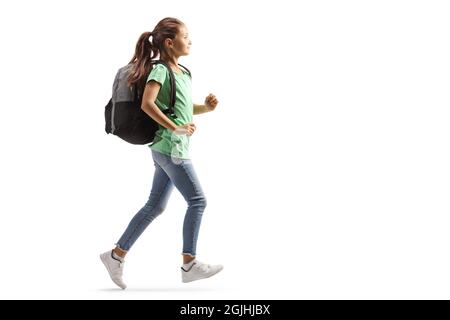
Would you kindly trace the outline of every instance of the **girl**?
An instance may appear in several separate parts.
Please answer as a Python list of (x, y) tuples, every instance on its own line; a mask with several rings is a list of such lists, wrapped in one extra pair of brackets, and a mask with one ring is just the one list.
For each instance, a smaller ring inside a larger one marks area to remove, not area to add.
[[(148, 200), (144, 207), (138, 211), (117, 243), (115, 248), (100, 255), (102, 261), (106, 267), (113, 282), (123, 289), (127, 288), (122, 277), (125, 256), (134, 243), (150, 223), (164, 211), (174, 186), (181, 192), (188, 205), (183, 224), (183, 264), (181, 268), (182, 282), (189, 282), (210, 277), (218, 273), (224, 268), (220, 265), (210, 265), (196, 260), (196, 246), (203, 212), (206, 206), (206, 199), (188, 154), (189, 138), (194, 132), (196, 128), (192, 122), (193, 114), (199, 114), (214, 110), (219, 102), (212, 93), (206, 97), (204, 105), (193, 104), (191, 94), (191, 79), (189, 74), (182, 69), (178, 63), (178, 57), (188, 55), (191, 44), (186, 26), (180, 20), (173, 18), (165, 18), (158, 23), (152, 32), (146, 32), (141, 35), (136, 46), (135, 54), (130, 62), (133, 67), (128, 79), (129, 86), (136, 84), (143, 90), (142, 109), (159, 124), (159, 128), (150, 147), (155, 168), (152, 189)], [(168, 69), (162, 64), (152, 65), (152, 60), (158, 56), (163, 61), (173, 70), (176, 82), (176, 90), (175, 117), (167, 116), (161, 111), (169, 107), (170, 95), (170, 83)]]

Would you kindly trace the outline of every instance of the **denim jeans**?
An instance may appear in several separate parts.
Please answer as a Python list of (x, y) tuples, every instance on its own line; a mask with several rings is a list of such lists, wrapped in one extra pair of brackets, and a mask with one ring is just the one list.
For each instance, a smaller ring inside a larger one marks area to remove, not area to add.
[(196, 174), (194, 168), (190, 159), (186, 159), (174, 158), (156, 151), (151, 150), (155, 168), (152, 189), (147, 202), (137, 213), (132, 219), (122, 236), (116, 244), (122, 249), (128, 251), (150, 223), (165, 210), (174, 185), (180, 192), (186, 201), (188, 206), (185, 215), (183, 227), (183, 249), (182, 254), (196, 256), (196, 248), (201, 221), (207, 202)]

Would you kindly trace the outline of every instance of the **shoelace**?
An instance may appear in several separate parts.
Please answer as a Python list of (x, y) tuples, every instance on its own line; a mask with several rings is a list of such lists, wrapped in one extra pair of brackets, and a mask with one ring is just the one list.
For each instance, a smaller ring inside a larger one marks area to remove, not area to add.
[(207, 272), (210, 268), (211, 266), (208, 264), (203, 263), (199, 262), (198, 263), (199, 269), (203, 272)]
[(121, 278), (123, 271), (123, 262), (119, 262), (119, 268), (114, 271), (113, 274), (115, 276), (120, 276)]

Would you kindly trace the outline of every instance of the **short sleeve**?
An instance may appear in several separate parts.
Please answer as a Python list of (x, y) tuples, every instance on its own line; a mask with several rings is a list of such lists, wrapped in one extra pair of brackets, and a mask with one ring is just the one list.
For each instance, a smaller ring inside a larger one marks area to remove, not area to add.
[(151, 71), (147, 79), (147, 83), (152, 80), (153, 80), (161, 84), (161, 86), (163, 85), (165, 80), (167, 76), (167, 69), (161, 64), (156, 64)]

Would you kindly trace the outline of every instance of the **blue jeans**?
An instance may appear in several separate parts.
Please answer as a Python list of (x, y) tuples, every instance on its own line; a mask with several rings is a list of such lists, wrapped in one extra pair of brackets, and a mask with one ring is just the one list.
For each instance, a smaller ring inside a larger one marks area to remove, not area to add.
[(188, 206), (184, 219), (183, 230), (183, 249), (182, 254), (196, 256), (196, 247), (202, 216), (207, 204), (206, 199), (190, 159), (173, 158), (169, 156), (153, 150), (151, 150), (155, 168), (152, 189), (148, 201), (137, 213), (132, 219), (124, 233), (116, 244), (122, 249), (128, 251), (134, 243), (152, 221), (165, 210), (174, 185), (179, 190), (187, 202)]

